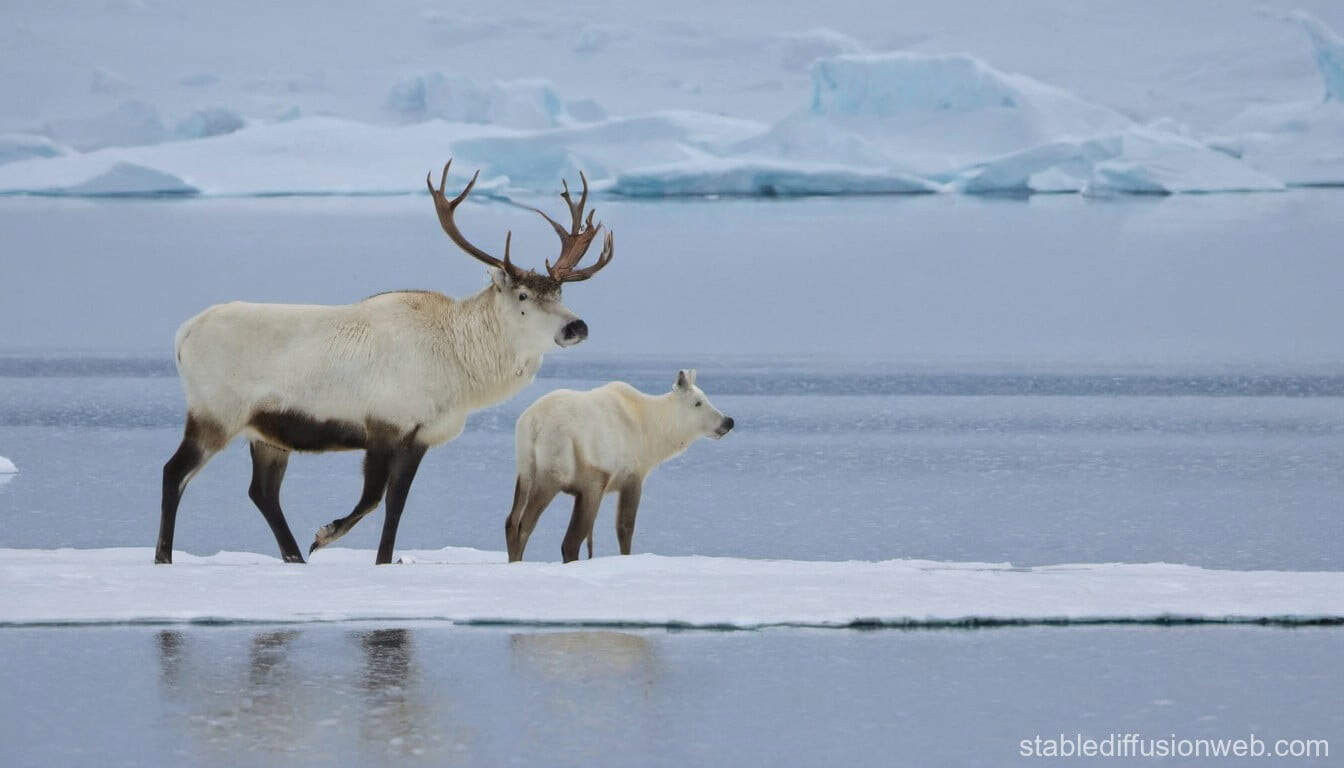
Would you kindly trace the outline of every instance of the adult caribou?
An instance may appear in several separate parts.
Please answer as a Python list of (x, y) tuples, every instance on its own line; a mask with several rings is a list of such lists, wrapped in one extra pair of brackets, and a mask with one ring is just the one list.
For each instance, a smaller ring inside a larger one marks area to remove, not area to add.
[(391, 562), (397, 528), (414, 475), (426, 449), (458, 437), (469, 413), (510, 398), (534, 379), (544, 353), (554, 345), (569, 347), (586, 339), (588, 326), (560, 302), (562, 284), (589, 279), (613, 259), (613, 237), (607, 231), (599, 258), (586, 268), (577, 267), (602, 225), (583, 215), (589, 191), (585, 177), (579, 202), (573, 201), (566, 183), (562, 195), (572, 218), (568, 229), (535, 208), (558, 233), (562, 248), (554, 264), (546, 260), (546, 274), (520, 268), (510, 261), (510, 231), (501, 260), (468, 242), (454, 223), (455, 208), (470, 194), (480, 171), (453, 200), (443, 195), (451, 161), (445, 165), (438, 190), (426, 179), (443, 230), (458, 247), (489, 266), (490, 284), (470, 298), (456, 300), (431, 290), (381, 293), (354, 304), (338, 306), (232, 303), (213, 306), (180, 326), (175, 339), (176, 358), (188, 405), (184, 439), (163, 470), (161, 519), (155, 561), (170, 564), (177, 509), (186, 485), (211, 457), (241, 433), (249, 439), (253, 469), (249, 495), (270, 526), (286, 563), (304, 561), (279, 504), (279, 492), (291, 451), (365, 450), (363, 492), (352, 513), (319, 528), (308, 554), (342, 537), (386, 497), (385, 518), (376, 563)]

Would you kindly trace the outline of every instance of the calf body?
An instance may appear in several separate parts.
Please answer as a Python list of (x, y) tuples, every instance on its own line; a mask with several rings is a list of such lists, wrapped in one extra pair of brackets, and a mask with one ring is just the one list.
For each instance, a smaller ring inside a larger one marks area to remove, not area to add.
[(516, 428), (516, 454), (517, 472), (513, 505), (506, 523), (506, 537), (510, 562), (521, 560), (528, 540), (541, 513), (560, 491), (575, 496), (574, 509), (561, 550), (565, 563), (577, 559), (581, 542), (588, 538), (591, 556), (591, 532), (603, 496), (619, 492), (616, 526), (621, 554), (629, 554), (644, 479), (657, 465), (681, 453), (699, 437), (720, 438), (733, 428), (733, 421), (715, 408), (695, 384), (695, 370), (680, 371), (672, 392), (657, 396), (646, 395), (624, 382), (613, 382), (589, 391), (557, 390), (539, 399), (520, 416)]

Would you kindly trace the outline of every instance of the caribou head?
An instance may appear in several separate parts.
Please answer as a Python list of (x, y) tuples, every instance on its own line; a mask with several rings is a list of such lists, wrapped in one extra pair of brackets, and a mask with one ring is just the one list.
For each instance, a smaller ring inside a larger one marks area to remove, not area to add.
[(613, 257), (613, 237), (610, 231), (605, 232), (602, 251), (595, 262), (585, 268), (577, 268), (602, 226), (600, 222), (594, 224), (592, 209), (583, 217), (588, 195), (587, 178), (580, 172), (583, 189), (578, 203), (573, 202), (566, 181), (561, 196), (570, 211), (571, 224), (568, 229), (538, 209), (532, 208), (553, 227), (561, 241), (561, 251), (554, 264), (545, 259), (546, 275), (516, 266), (510, 259), (511, 230), (507, 235), (502, 260), (471, 244), (462, 234), (454, 222), (455, 209), (470, 193), (479, 176), (478, 169), (461, 193), (452, 199), (446, 198), (444, 191), (451, 161), (444, 166), (439, 187), (435, 189), (430, 175), (426, 180), (443, 230), (460, 249), (489, 266), (495, 294), (495, 306), (501, 322), (519, 339), (535, 339), (541, 346), (549, 346), (551, 342), (562, 347), (574, 346), (587, 338), (588, 326), (561, 302), (562, 284), (587, 280), (607, 265)]

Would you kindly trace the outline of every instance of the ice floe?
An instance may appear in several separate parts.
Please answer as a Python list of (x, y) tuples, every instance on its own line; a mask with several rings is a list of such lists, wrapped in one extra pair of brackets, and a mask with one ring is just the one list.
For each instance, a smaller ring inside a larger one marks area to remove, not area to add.
[(19, 472), (11, 460), (3, 456), (0, 456), (0, 475), (9, 475)]
[(402, 553), (403, 566), (372, 566), (373, 551), (324, 550), (307, 566), (284, 565), (272, 557), (238, 552), (199, 557), (177, 552), (173, 566), (155, 566), (150, 548), (87, 550), (0, 550), (0, 625), (131, 622), (293, 622), (351, 620), (445, 620), (464, 623), (585, 624), (722, 627), (967, 625), (1005, 623), (1216, 621), (1344, 621), (1344, 573), (1220, 571), (1170, 564), (1102, 564), (1015, 568), (1005, 564), (931, 562), (915, 560), (824, 562), (643, 555), (606, 557), (569, 564), (530, 562), (507, 564), (503, 553), (454, 548)]

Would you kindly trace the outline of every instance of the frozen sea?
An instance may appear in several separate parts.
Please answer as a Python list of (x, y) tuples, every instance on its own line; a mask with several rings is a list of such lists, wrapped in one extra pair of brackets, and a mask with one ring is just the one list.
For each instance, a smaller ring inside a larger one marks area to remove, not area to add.
[[(650, 478), (633, 547), (644, 552), (826, 560), (903, 558), (1035, 564), (1162, 561), (1228, 569), (1344, 570), (1344, 295), (1344, 193), (1327, 189), (1268, 194), (1115, 199), (918, 197), (644, 203), (599, 199), (597, 209), (617, 234), (616, 261), (596, 280), (567, 289), (566, 301), (593, 329), (585, 345), (549, 355), (536, 383), (512, 401), (472, 417), (461, 439), (430, 452), (413, 487), (397, 544), (404, 548), (499, 548), (512, 487), (512, 420), (542, 392), (622, 378), (649, 392), (669, 387), (678, 367), (699, 367), (701, 386), (739, 425), (724, 441), (699, 443)], [(1016, 741), (1039, 733), (1332, 736), (1344, 750), (1338, 629), (1200, 628), (1005, 629), (988, 631), (522, 632), (433, 626), (0, 628), (3, 687), (3, 742), (20, 744), (19, 764), (216, 763), (335, 758), (358, 765), (423, 754), (433, 762), (611, 764), (890, 762), (1003, 765), (1016, 759)], [(179, 441), (184, 406), (170, 358), (175, 327), (206, 305), (231, 299), (340, 303), (389, 289), (429, 288), (460, 296), (483, 285), (483, 272), (442, 237), (424, 196), (181, 200), (0, 200), (0, 449), (21, 471), (0, 482), (0, 548), (151, 546), (157, 526), (159, 469)], [(239, 549), (274, 554), (274, 539), (248, 499), (247, 449), (235, 444), (193, 481), (179, 515), (176, 547), (197, 554)], [(358, 454), (294, 459), (281, 497), (298, 540), (351, 508), (360, 490)], [(516, 260), (535, 266), (553, 254), (554, 238), (532, 213), (497, 202), (464, 207), (458, 218), (476, 242), (499, 243), (512, 228)], [(569, 511), (560, 500), (542, 518), (527, 557), (556, 560)], [(615, 551), (612, 508), (598, 518), (597, 553)], [(377, 516), (343, 539), (344, 547), (375, 547)]]

